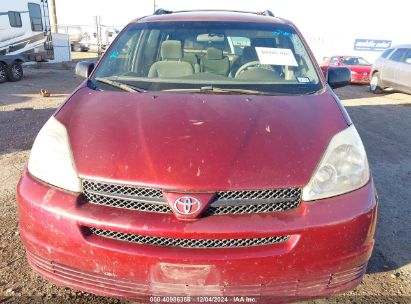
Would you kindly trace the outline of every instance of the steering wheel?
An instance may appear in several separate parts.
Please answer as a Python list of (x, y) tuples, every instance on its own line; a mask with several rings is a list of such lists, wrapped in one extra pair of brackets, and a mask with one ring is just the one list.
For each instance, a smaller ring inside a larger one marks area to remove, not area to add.
[(235, 78), (237, 78), (242, 72), (251, 67), (260, 67), (261, 65), (260, 61), (253, 61), (246, 63), (239, 68), (236, 73), (234, 77)]

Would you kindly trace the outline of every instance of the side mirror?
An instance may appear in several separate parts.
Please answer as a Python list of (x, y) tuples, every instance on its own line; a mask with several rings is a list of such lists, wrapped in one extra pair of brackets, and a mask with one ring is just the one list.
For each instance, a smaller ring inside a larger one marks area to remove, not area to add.
[(80, 61), (82, 62), (78, 62), (75, 69), (75, 74), (80, 77), (84, 78), (88, 78), (92, 72), (94, 68), (95, 64), (93, 62), (85, 61)]
[(329, 67), (327, 73), (326, 77), (327, 81), (331, 88), (337, 88), (346, 86), (346, 85), (350, 84), (351, 80), (351, 73), (349, 69), (345, 67)]

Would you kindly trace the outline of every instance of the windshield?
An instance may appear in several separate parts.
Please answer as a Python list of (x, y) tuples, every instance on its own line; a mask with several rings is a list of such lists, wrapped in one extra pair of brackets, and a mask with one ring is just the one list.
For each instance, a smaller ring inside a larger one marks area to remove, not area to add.
[(344, 64), (347, 65), (371, 65), (368, 61), (361, 57), (342, 57), (341, 59)]
[(140, 91), (165, 91), (192, 92), (197, 90), (203, 92), (226, 93), (231, 90), (240, 93), (261, 93), (273, 95), (298, 95), (315, 93), (323, 87), (312, 62), (301, 40), (292, 27), (282, 24), (256, 24), (233, 22), (158, 22), (134, 24), (124, 30), (114, 44), (105, 55), (93, 76), (92, 80), (96, 88), (107, 90), (119, 90), (122, 83)]

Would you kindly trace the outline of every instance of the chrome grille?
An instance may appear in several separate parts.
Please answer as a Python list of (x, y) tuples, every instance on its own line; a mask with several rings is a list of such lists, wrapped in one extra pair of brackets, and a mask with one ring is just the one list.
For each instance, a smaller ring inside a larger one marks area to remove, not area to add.
[(243, 214), (258, 213), (277, 212), (284, 211), (296, 208), (301, 204), (301, 189), (297, 188), (285, 188), (283, 189), (259, 190), (233, 191), (226, 191), (218, 192), (214, 201), (205, 211), (208, 215), (214, 214), (218, 215), (225, 214)]
[(292, 197), (299, 198), (300, 196), (301, 190), (297, 188), (286, 188), (284, 189), (258, 190), (236, 191), (226, 191), (218, 192), (217, 197), (220, 200), (252, 200), (271, 199), (288, 198)]
[(148, 212), (163, 213), (172, 213), (167, 203), (164, 199), (161, 190), (155, 189), (126, 186), (115, 184), (110, 184), (99, 182), (89, 181), (83, 180), (83, 193), (86, 200), (94, 204), (126, 209)]
[(133, 210), (148, 212), (167, 213), (172, 213), (172, 212), (166, 203), (159, 203), (142, 201), (136, 200), (132, 200), (125, 198), (108, 197), (88, 192), (84, 192), (84, 195), (87, 200), (95, 204), (113, 207), (118, 208)]
[(83, 188), (85, 191), (96, 192), (103, 194), (116, 194), (124, 196), (130, 196), (156, 198), (163, 198), (162, 192), (160, 189), (156, 189), (140, 187), (124, 186), (124, 185), (104, 183), (100, 182), (91, 181), (83, 180)]
[(261, 238), (237, 239), (191, 239), (171, 238), (147, 236), (123, 233), (95, 228), (89, 228), (90, 232), (95, 235), (111, 239), (146, 245), (165, 247), (188, 248), (196, 248), (200, 249), (209, 248), (235, 248), (259, 246), (278, 244), (288, 240), (290, 236), (277, 236)]
[(296, 200), (275, 203), (271, 202), (260, 203), (256, 204), (242, 205), (237, 204), (235, 205), (217, 205), (212, 204), (206, 209), (205, 213), (209, 215), (235, 214), (247, 214), (258, 213), (279, 212), (293, 209), (298, 207), (300, 203), (300, 199), (294, 199)]
[[(244, 214), (279, 212), (293, 209), (298, 207), (301, 202), (301, 189), (297, 188), (287, 188), (283, 189), (259, 190), (229, 191), (223, 191), (217, 192), (215, 197), (211, 204), (205, 210), (204, 215)], [(87, 201), (95, 204), (113, 207), (140, 211), (171, 214), (172, 212), (160, 189), (155, 189), (129, 186), (84, 180), (83, 183), (83, 194)], [(191, 195), (195, 196), (195, 192)]]

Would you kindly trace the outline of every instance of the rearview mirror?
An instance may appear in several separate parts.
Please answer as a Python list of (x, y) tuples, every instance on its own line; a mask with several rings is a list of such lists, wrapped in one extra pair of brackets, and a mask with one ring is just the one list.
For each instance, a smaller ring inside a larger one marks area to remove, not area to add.
[(326, 77), (327, 81), (331, 88), (338, 88), (343, 87), (351, 83), (351, 73), (349, 69), (345, 67), (329, 67), (327, 73)]
[(95, 65), (93, 62), (87, 61), (80, 61), (82, 62), (78, 62), (75, 69), (75, 74), (80, 77), (84, 78), (88, 78), (91, 74), (93, 70)]
[(224, 36), (223, 34), (209, 33), (211, 34), (201, 34), (197, 36), (197, 41), (200, 42), (224, 42), (225, 37)]

